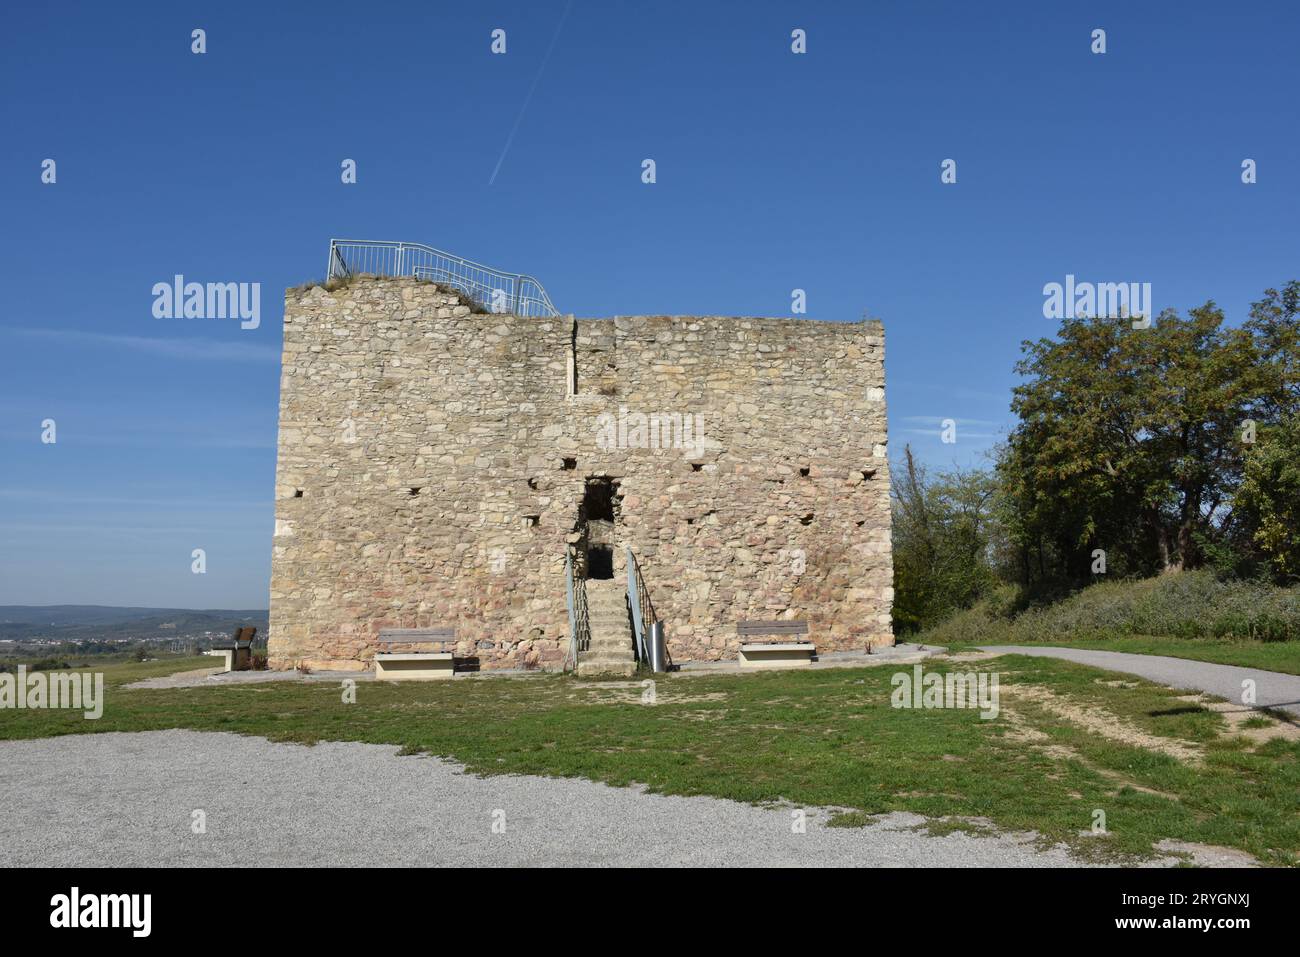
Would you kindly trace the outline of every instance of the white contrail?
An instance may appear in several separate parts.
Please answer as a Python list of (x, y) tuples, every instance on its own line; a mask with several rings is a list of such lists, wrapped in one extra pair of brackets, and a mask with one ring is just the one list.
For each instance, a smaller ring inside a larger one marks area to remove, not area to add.
[(572, 0), (567, 0), (565, 7), (546, 53), (513, 125), (508, 135), (505, 145), (489, 180), (489, 185), (493, 184), (506, 155), (512, 144), (513, 139), (525, 112), (528, 107), (540, 79), (551, 56), (572, 4)]

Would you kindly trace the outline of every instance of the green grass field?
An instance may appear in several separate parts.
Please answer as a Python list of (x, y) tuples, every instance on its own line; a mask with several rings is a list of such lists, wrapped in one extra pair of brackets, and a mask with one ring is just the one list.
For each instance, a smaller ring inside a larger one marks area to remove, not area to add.
[[(890, 705), (892, 667), (774, 672), (744, 676), (658, 676), (656, 704), (642, 704), (640, 684), (546, 675), (518, 679), (480, 678), (428, 683), (357, 683), (355, 704), (344, 703), (339, 682), (316, 681), (150, 690), (123, 688), (129, 680), (211, 665), (211, 658), (107, 666), (105, 716), (96, 722), (67, 711), (0, 711), (0, 738), (176, 728), (235, 732), (306, 744), (327, 740), (385, 743), (460, 760), (475, 772), (578, 776), (617, 785), (641, 783), (660, 793), (713, 796), (751, 802), (779, 801), (848, 809), (836, 823), (855, 825), (882, 811), (907, 810), (935, 819), (934, 828), (977, 827), (969, 818), (1067, 843), (1086, 855), (1150, 854), (1153, 842), (1166, 838), (1239, 848), (1272, 865), (1300, 863), (1300, 741), (1272, 736), (1290, 730), (1272, 717), (1234, 730), (1222, 715), (1157, 686), (1061, 661), (1009, 656), (981, 663), (927, 662), (926, 671), (989, 669), (1001, 673), (1002, 714), (986, 722), (974, 710), (899, 710)], [(1086, 838), (1096, 810), (1105, 812), (1107, 836)]]

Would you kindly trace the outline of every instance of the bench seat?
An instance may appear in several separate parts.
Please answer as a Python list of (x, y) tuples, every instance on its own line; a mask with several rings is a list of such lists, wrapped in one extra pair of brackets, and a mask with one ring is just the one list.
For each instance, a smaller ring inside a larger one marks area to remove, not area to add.
[(815, 646), (810, 642), (751, 643), (742, 645), (739, 654), (739, 665), (743, 668), (786, 668), (801, 667), (810, 665), (815, 655)]
[(450, 652), (432, 652), (428, 653), (379, 653), (374, 656), (376, 679), (387, 680), (424, 680), (449, 679), (454, 676), (454, 655)]

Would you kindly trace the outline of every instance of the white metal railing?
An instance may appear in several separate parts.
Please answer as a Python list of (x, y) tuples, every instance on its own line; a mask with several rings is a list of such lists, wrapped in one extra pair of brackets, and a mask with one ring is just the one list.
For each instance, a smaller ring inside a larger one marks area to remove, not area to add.
[(361, 274), (388, 276), (414, 276), (453, 288), (465, 294), (486, 311), (533, 317), (551, 317), (559, 315), (541, 284), (532, 276), (508, 273), (420, 244), (384, 241), (360, 241), (331, 239), (327, 280)]

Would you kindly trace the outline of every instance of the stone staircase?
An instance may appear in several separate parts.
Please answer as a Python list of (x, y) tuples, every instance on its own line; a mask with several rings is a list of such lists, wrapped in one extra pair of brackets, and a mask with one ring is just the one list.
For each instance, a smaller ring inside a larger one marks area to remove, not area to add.
[(633, 635), (627, 603), (627, 589), (616, 579), (589, 579), (585, 582), (590, 634), (590, 645), (588, 650), (579, 653), (577, 671), (579, 675), (609, 674), (630, 677), (635, 672), (635, 658), (633, 648)]

